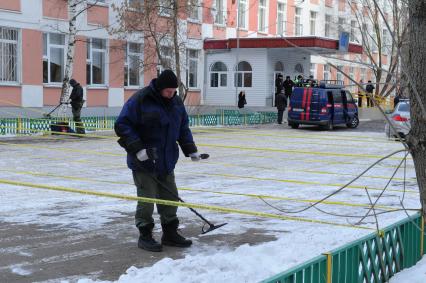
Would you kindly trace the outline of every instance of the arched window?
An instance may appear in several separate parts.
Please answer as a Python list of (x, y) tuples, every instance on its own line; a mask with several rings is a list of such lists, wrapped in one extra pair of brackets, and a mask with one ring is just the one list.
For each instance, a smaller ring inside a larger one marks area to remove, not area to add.
[(295, 72), (301, 74), (305, 73), (304, 72), (302, 64), (299, 63), (295, 65)]
[(235, 78), (235, 86), (238, 87), (252, 87), (252, 69), (251, 65), (247, 62), (246, 61), (242, 61), (240, 62), (239, 62), (236, 69)]
[(226, 87), (227, 85), (227, 74), (228, 70), (226, 65), (222, 62), (218, 61), (211, 65), (210, 70), (210, 87)]
[(284, 66), (282, 62), (278, 61), (277, 63), (276, 61), (275, 68), (275, 72), (283, 72), (284, 70)]

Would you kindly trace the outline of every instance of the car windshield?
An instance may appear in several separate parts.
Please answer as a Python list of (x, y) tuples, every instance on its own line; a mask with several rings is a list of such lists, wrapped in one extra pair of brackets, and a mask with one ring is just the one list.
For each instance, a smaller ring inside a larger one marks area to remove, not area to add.
[(407, 103), (400, 103), (398, 107), (398, 111), (401, 112), (409, 112), (409, 104)]

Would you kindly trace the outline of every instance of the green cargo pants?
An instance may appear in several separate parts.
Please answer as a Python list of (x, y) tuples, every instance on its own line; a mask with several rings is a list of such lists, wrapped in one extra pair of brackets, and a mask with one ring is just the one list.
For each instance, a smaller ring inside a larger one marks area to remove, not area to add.
[[(177, 201), (176, 197), (170, 193), (161, 185), (156, 180), (156, 179), (162, 184), (167, 187), (169, 191), (173, 192), (174, 195), (178, 196), (178, 191), (176, 186), (174, 173), (169, 174), (159, 178), (152, 173), (144, 171), (138, 171), (132, 170), (134, 182), (137, 188), (137, 197), (155, 198), (167, 200)], [(138, 202), (135, 217), (135, 224), (138, 228), (154, 222), (153, 216), (154, 204), (150, 203)], [(157, 210), (160, 215), (161, 224), (167, 224), (173, 221), (177, 220), (177, 207), (157, 204)]]

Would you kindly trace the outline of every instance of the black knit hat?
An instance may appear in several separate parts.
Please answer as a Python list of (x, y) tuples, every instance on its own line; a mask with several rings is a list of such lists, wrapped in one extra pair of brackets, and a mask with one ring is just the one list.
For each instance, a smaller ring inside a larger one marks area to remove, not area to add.
[(172, 70), (164, 70), (156, 80), (155, 85), (158, 90), (162, 90), (168, 88), (178, 88), (178, 80), (175, 74)]
[(69, 82), (69, 83), (73, 88), (76, 84), (77, 86), (77, 81), (75, 79), (71, 79)]

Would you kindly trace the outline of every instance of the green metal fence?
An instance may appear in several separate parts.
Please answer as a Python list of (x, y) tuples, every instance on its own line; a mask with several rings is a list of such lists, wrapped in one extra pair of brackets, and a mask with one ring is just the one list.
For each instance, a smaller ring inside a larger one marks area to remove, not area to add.
[[(277, 113), (273, 112), (256, 112), (244, 114), (234, 110), (221, 110), (214, 114), (190, 115), (189, 120), (190, 126), (214, 126), (247, 125), (271, 123), (277, 120)], [(50, 125), (55, 122), (64, 121), (64, 119), (56, 118), (41, 118), (37, 119), (27, 118), (0, 118), (0, 135), (33, 134), (39, 132), (45, 132), (50, 131)], [(97, 117), (82, 117), (82, 121), (86, 130), (112, 130), (117, 117), (113, 116)], [(70, 124), (71, 128), (75, 130), (75, 123), (69, 120), (65, 120)]]
[(374, 233), (327, 253), (263, 281), (265, 283), (334, 283), (371, 283), (386, 282), (396, 273), (404, 269), (415, 265), (421, 258), (425, 251), (424, 242), (425, 241), (423, 219), (419, 213), (415, 215), (398, 222), (386, 228), (378, 233)]

